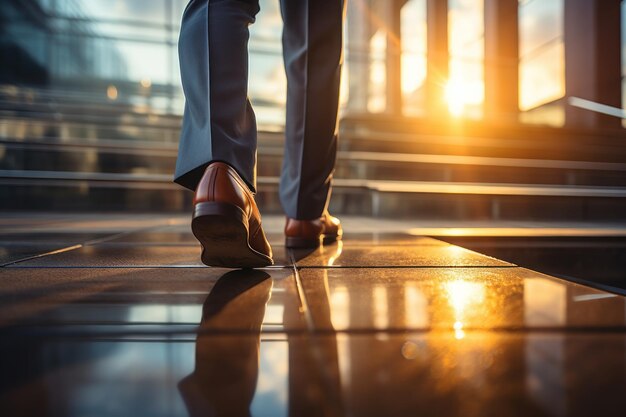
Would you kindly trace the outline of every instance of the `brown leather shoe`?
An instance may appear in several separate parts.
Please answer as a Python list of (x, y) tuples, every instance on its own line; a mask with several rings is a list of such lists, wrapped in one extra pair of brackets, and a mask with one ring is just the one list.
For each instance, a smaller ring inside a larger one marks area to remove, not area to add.
[(285, 246), (289, 248), (313, 248), (318, 247), (321, 243), (328, 244), (342, 238), (343, 231), (339, 219), (330, 215), (327, 211), (319, 219), (307, 220), (300, 220), (287, 218), (285, 229)]
[(192, 232), (202, 245), (202, 261), (205, 265), (233, 268), (246, 268), (263, 267), (273, 264), (271, 248), (266, 238), (261, 225), (261, 217), (252, 193), (236, 171), (226, 163), (218, 162), (213, 162), (206, 168), (205, 172), (198, 185), (194, 200), (194, 210), (192, 222)]

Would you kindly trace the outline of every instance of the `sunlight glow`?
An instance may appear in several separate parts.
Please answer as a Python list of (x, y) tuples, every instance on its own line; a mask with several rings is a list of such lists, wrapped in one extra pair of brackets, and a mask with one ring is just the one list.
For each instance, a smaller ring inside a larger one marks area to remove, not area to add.
[(332, 306), (331, 313), (331, 319), (332, 325), (335, 330), (344, 330), (350, 327), (350, 300), (348, 290), (345, 286), (336, 286), (330, 294), (330, 305)]
[(455, 316), (457, 319), (461, 318), (469, 306), (480, 303), (484, 301), (485, 293), (484, 287), (480, 284), (459, 279), (445, 283), (445, 287), (449, 301), (455, 312)]
[(482, 84), (478, 82), (466, 82), (459, 79), (450, 79), (445, 86), (445, 98), (448, 105), (448, 109), (451, 115), (458, 117), (465, 115), (467, 107), (474, 105), (480, 105), (484, 99), (484, 92)]
[(370, 51), (372, 58), (370, 65), (370, 95), (368, 99), (367, 107), (368, 111), (375, 113), (384, 111), (386, 107), (386, 96), (385, 91), (387, 79), (386, 74), (386, 65), (385, 61), (386, 47), (386, 31), (380, 27), (372, 37), (370, 41)]
[(445, 290), (448, 297), (448, 301), (453, 308), (455, 321), (453, 325), (456, 340), (464, 339), (465, 334), (463, 321), (468, 311), (484, 302), (485, 298), (485, 289), (483, 285), (479, 283), (465, 281), (466, 280), (459, 279), (445, 283)]
[(465, 336), (465, 334), (463, 330), (463, 323), (459, 321), (456, 321), (453, 327), (455, 331), (455, 338), (458, 340), (460, 340), (464, 338)]
[(415, 329), (420, 329), (427, 328), (429, 324), (428, 309), (428, 301), (422, 290), (413, 283), (408, 283), (405, 287), (405, 313), (406, 321), (405, 323), (408, 328)]

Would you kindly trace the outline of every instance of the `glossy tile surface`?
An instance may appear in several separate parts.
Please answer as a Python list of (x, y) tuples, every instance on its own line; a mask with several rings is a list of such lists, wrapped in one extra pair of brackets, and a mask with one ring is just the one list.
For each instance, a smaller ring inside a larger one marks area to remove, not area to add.
[[(623, 355), (626, 338), (623, 334), (610, 334), (591, 337), (579, 334), (567, 335), (555, 333), (527, 333), (519, 334), (484, 332), (475, 332), (458, 339), (453, 333), (445, 333), (337, 335), (333, 338), (319, 337), (316, 343), (337, 349), (337, 364), (327, 360), (325, 374), (338, 376), (334, 386), (341, 386), (341, 403), (343, 415), (368, 416), (552, 416), (621, 415), (626, 405), (626, 397), (619, 394), (626, 382), (626, 360)], [(606, 355), (596, 355), (601, 351)]]
[(51, 244), (22, 244), (18, 245), (0, 245), (0, 265), (2, 265), (18, 261), (30, 257), (39, 255), (59, 248), (59, 245)]
[(251, 311), (262, 315), (259, 323), (274, 331), (303, 329), (305, 325), (292, 271), (288, 269), (258, 270), (233, 270), (206, 268), (147, 269), (103, 268), (12, 268), (7, 268), (2, 271), (2, 284), (0, 288), (0, 324), (6, 326), (24, 325), (37, 326), (64, 325), (82, 329), (90, 325), (100, 326), (100, 330), (112, 330), (111, 326), (158, 325), (165, 328), (169, 325), (189, 325), (193, 332), (202, 319), (209, 313), (220, 329), (235, 330), (248, 330)]
[[(189, 224), (182, 226), (167, 226), (138, 231), (117, 236), (107, 241), (107, 243), (117, 244), (120, 243), (163, 246), (176, 245), (184, 245), (197, 246), (198, 242), (192, 233)], [(272, 245), (281, 246), (284, 239), (283, 233), (278, 233), (271, 231), (267, 231), (266, 236)]]
[(390, 415), (397, 416), (431, 415), (460, 416), (585, 416), (589, 415), (622, 416), (626, 400), (622, 394), (626, 379), (625, 336), (621, 334), (596, 335), (547, 333), (511, 333), (473, 332), (459, 339), (452, 333), (371, 334), (324, 336), (289, 335), (269, 339), (261, 334), (184, 337), (177, 336), (157, 337), (150, 340), (69, 338), (40, 340), (14, 340), (2, 346), (0, 381), (5, 388), (0, 395), (0, 411), (5, 415), (191, 416), (208, 415), (301, 416), (337, 415), (372, 416)]
[(434, 245), (428, 240), (416, 238), (413, 245), (406, 241), (401, 245), (394, 245), (393, 242), (374, 244), (367, 244), (362, 241), (355, 245), (351, 245), (349, 240), (326, 246), (306, 254), (303, 250), (301, 255), (296, 257), (298, 267), (322, 267), (326, 266), (341, 267), (445, 267), (490, 266), (513, 266), (512, 264), (502, 261), (452, 245)]
[(16, 244), (42, 244), (65, 245), (70, 245), (87, 242), (108, 237), (114, 235), (111, 233), (107, 233), (89, 232), (85, 233), (75, 232), (67, 232), (61, 233), (57, 232), (53, 233), (35, 232), (15, 233), (6, 233), (0, 232), (0, 244), (8, 246)]
[(109, 235), (104, 233), (4, 233), (0, 232), (0, 265), (15, 262), (29, 257), (36, 256), (85, 242), (106, 238)]
[[(199, 244), (162, 246), (147, 244), (140, 245), (131, 243), (122, 244), (102, 243), (103, 244), (86, 246), (65, 252), (30, 260), (14, 265), (16, 267), (139, 267), (147, 266), (158, 267), (175, 267), (188, 266), (205, 267), (200, 260), (201, 248)], [(284, 250), (280, 247), (274, 249), (275, 254), (274, 259), (276, 265), (286, 265)]]
[(0, 416), (317, 416), (622, 416), (626, 407), (626, 306), (624, 297), (550, 277), (430, 238), (394, 233), (347, 233), (342, 243), (307, 251), (288, 251), (282, 245), (282, 219), (271, 220), (268, 232), (280, 265), (260, 270), (231, 270), (203, 267), (199, 261), (199, 247), (184, 221), (149, 216), (140, 217), (136, 228), (123, 229), (134, 222), (131, 216), (108, 219), (85, 218), (74, 224), (67, 218), (34, 222), (38, 234), (28, 233), (26, 221), (20, 222), (5, 245), (16, 253), (22, 248), (47, 248), (56, 227), (71, 230), (60, 242), (70, 245), (70, 233), (78, 233), (81, 247), (0, 268)]
[(515, 330), (519, 331), (537, 329), (608, 329), (626, 331), (626, 305), (624, 297), (586, 287), (521, 268), (358, 268), (347, 273), (341, 268), (303, 268), (298, 272), (316, 328), (344, 331), (357, 330), (417, 330), (448, 330), (462, 334), (468, 330)]

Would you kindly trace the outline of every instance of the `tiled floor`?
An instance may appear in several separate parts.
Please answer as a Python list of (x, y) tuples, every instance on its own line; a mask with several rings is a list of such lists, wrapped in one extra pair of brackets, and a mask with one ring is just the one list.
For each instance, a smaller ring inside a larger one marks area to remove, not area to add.
[(207, 268), (198, 263), (199, 249), (183, 217), (131, 216), (6, 217), (0, 221), (0, 391), (0, 416), (344, 416), (543, 416), (624, 415), (626, 403), (626, 305), (624, 297), (560, 280), (426, 237), (403, 233), (400, 222), (349, 228), (343, 242), (311, 251), (286, 251), (282, 245), (279, 219), (268, 219), (269, 236), (276, 254), (276, 266), (254, 271)]

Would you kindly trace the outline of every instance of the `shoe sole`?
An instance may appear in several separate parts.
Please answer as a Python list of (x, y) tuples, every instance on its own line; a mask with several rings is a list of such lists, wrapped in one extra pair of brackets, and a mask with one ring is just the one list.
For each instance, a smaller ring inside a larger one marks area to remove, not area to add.
[(323, 245), (331, 244), (341, 239), (341, 235), (322, 235), (317, 239), (311, 239), (296, 237), (285, 237), (285, 245), (287, 248), (302, 249), (307, 249), (316, 248)]
[(193, 234), (202, 245), (201, 261), (207, 266), (231, 268), (257, 268), (272, 265), (273, 261), (270, 257), (255, 250), (249, 245), (249, 230), (248, 219), (242, 209), (235, 205), (215, 202), (204, 202), (195, 205), (191, 226)]

